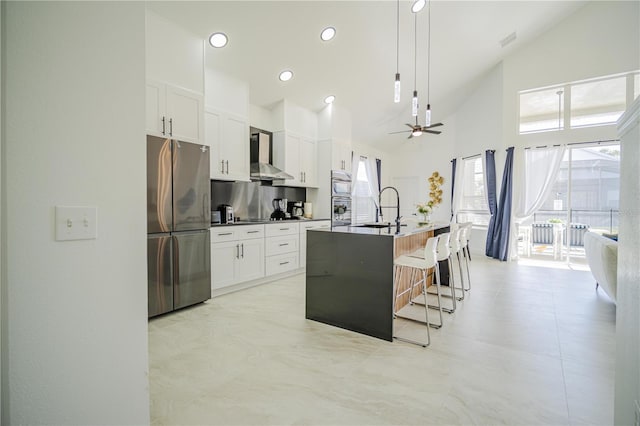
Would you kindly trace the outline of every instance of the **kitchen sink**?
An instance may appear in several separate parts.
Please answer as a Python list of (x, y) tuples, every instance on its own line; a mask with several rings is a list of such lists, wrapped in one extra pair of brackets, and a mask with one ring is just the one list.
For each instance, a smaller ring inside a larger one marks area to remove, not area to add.
[(355, 225), (358, 227), (377, 228), (386, 228), (390, 226), (390, 224), (388, 223), (367, 223), (363, 224)]

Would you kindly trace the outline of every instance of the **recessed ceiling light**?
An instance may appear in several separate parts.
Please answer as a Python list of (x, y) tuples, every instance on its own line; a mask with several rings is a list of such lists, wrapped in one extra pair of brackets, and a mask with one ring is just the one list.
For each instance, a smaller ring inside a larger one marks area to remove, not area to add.
[(293, 76), (293, 72), (289, 70), (283, 70), (279, 75), (279, 79), (282, 81), (289, 81)]
[(218, 48), (224, 47), (227, 44), (228, 40), (227, 36), (223, 33), (219, 32), (217, 33), (213, 33), (209, 38), (209, 42), (213, 47)]
[(320, 36), (323, 41), (328, 41), (335, 37), (336, 31), (334, 27), (328, 27), (324, 29), (323, 29)]
[(413, 4), (411, 9), (413, 13), (416, 13), (420, 11), (424, 8), (426, 4), (426, 0), (416, 0)]
[(330, 104), (334, 102), (335, 98), (335, 96), (333, 95), (328, 95), (324, 100), (324, 101), (326, 104)]

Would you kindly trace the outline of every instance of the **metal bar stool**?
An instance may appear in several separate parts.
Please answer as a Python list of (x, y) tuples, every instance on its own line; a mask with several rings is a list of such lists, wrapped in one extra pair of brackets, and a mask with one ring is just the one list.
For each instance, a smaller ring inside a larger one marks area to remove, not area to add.
[(469, 261), (473, 260), (471, 259), (469, 247), (471, 234), (472, 230), (473, 222), (465, 222), (460, 225), (466, 228), (467, 228), (465, 239), (464, 248), (463, 253), (465, 253), (468, 259), (468, 261)]
[[(449, 285), (451, 294), (441, 294), (441, 297), (450, 298), (452, 299), (452, 308), (441, 307), (443, 311), (449, 313), (455, 312), (456, 306), (455, 284), (454, 279), (453, 268), (451, 258), (451, 250), (450, 245), (451, 233), (443, 233), (438, 235), (439, 239), (436, 248), (437, 259), (436, 272), (439, 281), (440, 273), (440, 262), (446, 260), (450, 272), (449, 275)], [(410, 257), (424, 258), (424, 250), (417, 250), (409, 255)], [(429, 305), (432, 308), (438, 308), (437, 306)]]
[[(462, 249), (461, 242), (461, 235), (463, 231), (462, 227), (456, 223), (451, 223), (450, 226), (451, 237), (450, 238), (450, 245), (449, 245), (451, 253), (456, 255), (460, 277), (460, 287), (455, 287), (455, 283), (453, 288), (461, 290), (461, 297), (456, 298), (459, 301), (464, 300), (465, 295), (464, 280), (464, 275), (462, 266), (462, 262), (461, 258), (460, 253)], [(454, 272), (452, 267), (450, 270), (450, 275), (453, 276)]]
[[(471, 221), (461, 225), (460, 245), (463, 259), (464, 257), (466, 267), (467, 275), (467, 280), (468, 288), (464, 289), (468, 292), (471, 288), (470, 273), (469, 267), (469, 263), (470, 257), (468, 243), (470, 235), (472, 225)], [(464, 288), (464, 282), (463, 285)]]
[[(437, 255), (436, 248), (440, 237), (436, 236), (428, 239), (425, 245), (423, 258), (419, 258), (406, 255), (400, 256), (394, 260), (394, 266), (396, 270), (394, 309), (394, 317), (402, 318), (422, 323), (423, 322), (409, 317), (398, 315), (396, 307), (399, 298), (408, 293), (409, 293), (409, 304), (425, 305), (425, 321), (424, 323), (427, 327), (427, 344), (394, 336), (394, 338), (412, 343), (421, 345), (426, 347), (430, 343), (429, 326), (439, 329), (442, 325), (442, 312), (439, 285), (439, 276), (433, 272), (437, 272)], [(436, 324), (429, 322), (428, 315), (429, 306), (427, 300), (427, 279), (430, 275), (435, 275), (435, 279), (438, 291), (438, 299), (439, 307), (434, 307), (438, 309), (440, 317), (440, 323)], [(409, 284), (408, 288), (399, 293), (399, 288), (401, 281), (402, 273), (405, 268), (409, 268), (411, 272)], [(415, 287), (422, 286), (422, 293), (426, 299), (424, 304), (414, 301), (412, 293)], [(421, 272), (422, 278), (418, 280), (419, 274)]]

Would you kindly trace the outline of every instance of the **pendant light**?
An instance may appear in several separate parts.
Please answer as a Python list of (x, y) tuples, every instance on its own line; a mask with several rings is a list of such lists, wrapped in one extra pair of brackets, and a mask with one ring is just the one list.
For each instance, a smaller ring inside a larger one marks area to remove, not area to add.
[(412, 102), (412, 116), (417, 117), (418, 113), (418, 95), (416, 86), (417, 76), (416, 78), (417, 72), (417, 12), (414, 15), (414, 88)]
[(397, 20), (396, 43), (396, 70), (394, 86), (394, 102), (399, 103), (400, 101), (401, 87), (399, 69), (399, 0), (397, 0)]
[(430, 94), (430, 43), (431, 39), (430, 37), (431, 27), (430, 18), (431, 14), (430, 12), (431, 4), (431, 0), (429, 0), (428, 7), (428, 39), (427, 56), (428, 54), (427, 63), (427, 106), (425, 116), (425, 126), (427, 127), (431, 126), (431, 117)]

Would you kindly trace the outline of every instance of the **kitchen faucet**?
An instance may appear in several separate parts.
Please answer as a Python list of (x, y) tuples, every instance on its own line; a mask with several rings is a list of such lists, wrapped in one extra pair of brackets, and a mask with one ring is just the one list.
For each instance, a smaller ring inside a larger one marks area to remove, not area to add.
[[(382, 222), (382, 208), (397, 208), (397, 215), (395, 220), (396, 224), (396, 234), (399, 234), (401, 225), (400, 222), (400, 207), (399, 194), (396, 188), (391, 186), (387, 186), (380, 191), (378, 199), (379, 213)], [(396, 194), (397, 199), (396, 206), (381, 206), (381, 197), (383, 192), (388, 189), (392, 189)], [(389, 227), (391, 226), (389, 223)]]

